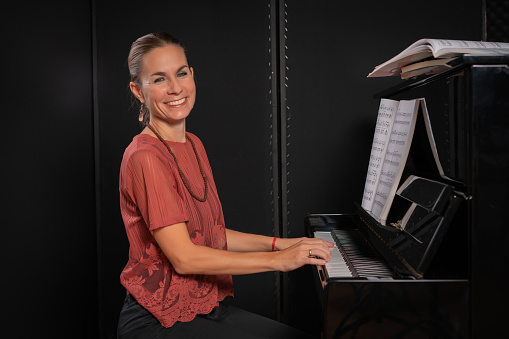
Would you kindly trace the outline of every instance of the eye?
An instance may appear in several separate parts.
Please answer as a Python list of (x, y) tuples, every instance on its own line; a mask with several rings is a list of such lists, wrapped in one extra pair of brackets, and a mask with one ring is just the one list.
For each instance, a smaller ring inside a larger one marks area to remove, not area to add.
[(177, 77), (184, 77), (188, 75), (187, 71), (183, 71), (179, 73), (178, 72)]
[(159, 77), (155, 79), (154, 78), (153, 83), (155, 83), (156, 84), (165, 82), (166, 79), (163, 77)]

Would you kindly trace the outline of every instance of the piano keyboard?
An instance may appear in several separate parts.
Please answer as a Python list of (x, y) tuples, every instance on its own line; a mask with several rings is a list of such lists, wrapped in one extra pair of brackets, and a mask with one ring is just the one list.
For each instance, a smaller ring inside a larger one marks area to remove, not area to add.
[(314, 232), (314, 237), (335, 243), (332, 253), (332, 257), (325, 266), (326, 271), (329, 278), (357, 277), (370, 278), (393, 278), (393, 273), (370, 246), (366, 242), (358, 232), (354, 230), (335, 230), (326, 232), (320, 231)]

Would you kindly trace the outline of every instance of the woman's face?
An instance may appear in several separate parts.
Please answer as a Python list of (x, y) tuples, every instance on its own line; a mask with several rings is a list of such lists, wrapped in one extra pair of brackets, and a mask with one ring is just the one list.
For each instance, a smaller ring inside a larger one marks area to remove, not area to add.
[(176, 45), (169, 45), (156, 48), (146, 54), (143, 58), (143, 67), (140, 75), (141, 89), (131, 82), (131, 89), (141, 102), (146, 104), (150, 112), (150, 121), (161, 120), (170, 124), (174, 124), (182, 121), (187, 117), (194, 106), (196, 91), (192, 67), (188, 67), (186, 56), (182, 48)]

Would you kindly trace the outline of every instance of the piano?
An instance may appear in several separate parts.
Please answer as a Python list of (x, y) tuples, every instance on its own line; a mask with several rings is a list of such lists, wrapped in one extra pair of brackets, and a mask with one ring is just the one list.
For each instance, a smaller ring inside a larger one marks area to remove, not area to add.
[[(423, 123), (418, 121), (402, 180), (411, 175), (419, 179), (395, 196), (386, 225), (380, 224), (357, 203), (355, 214), (309, 214), (304, 221), (308, 236), (323, 238), (336, 244), (332, 258), (326, 265), (313, 268), (323, 338), (479, 338), (498, 337), (504, 333), (509, 303), (508, 283), (509, 235), (507, 217), (504, 211), (509, 210), (509, 101), (509, 56), (463, 56), (446, 72), (407, 82), (376, 94), (374, 98), (409, 99), (425, 97), (439, 157), (443, 167), (443, 177), (437, 172)], [(410, 202), (418, 206), (407, 219), (405, 228), (397, 227)]]

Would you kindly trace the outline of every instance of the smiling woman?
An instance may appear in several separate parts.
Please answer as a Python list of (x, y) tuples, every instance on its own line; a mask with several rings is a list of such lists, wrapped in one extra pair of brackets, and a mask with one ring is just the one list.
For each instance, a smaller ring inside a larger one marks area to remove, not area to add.
[(176, 38), (165, 33), (155, 33), (142, 37), (133, 43), (129, 59), (131, 78), (130, 87), (133, 94), (140, 103), (140, 120), (144, 128), (133, 140), (124, 153), (120, 171), (120, 207), (130, 245), (129, 260), (121, 275), (121, 282), (128, 292), (119, 320), (118, 332), (119, 338), (143, 337), (270, 338), (307, 338), (305, 334), (285, 325), (236, 308), (228, 304), (225, 299), (233, 296), (232, 275), (274, 271), (290, 271), (307, 264), (324, 265), (329, 258), (332, 244), (319, 239), (282, 239), (238, 232), (226, 228), (221, 206), (204, 146), (196, 136), (186, 131), (185, 122), (194, 105), (196, 94), (193, 69), (189, 66), (185, 50)]
[[(194, 106), (196, 90), (192, 68), (188, 64), (186, 55), (181, 45), (172, 43), (155, 48), (144, 54), (142, 58), (138, 58), (137, 62), (142, 64), (133, 68), (138, 72), (136, 74), (130, 73), (133, 79), (130, 83), (131, 91), (140, 102), (143, 109), (140, 113), (140, 121), (146, 124), (150, 124), (153, 129), (160, 131), (168, 140), (181, 142), (185, 142), (185, 119), (189, 114)], [(150, 134), (149, 129), (144, 132)]]

